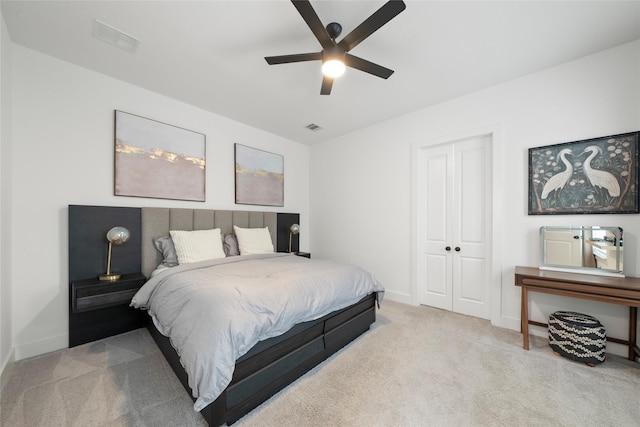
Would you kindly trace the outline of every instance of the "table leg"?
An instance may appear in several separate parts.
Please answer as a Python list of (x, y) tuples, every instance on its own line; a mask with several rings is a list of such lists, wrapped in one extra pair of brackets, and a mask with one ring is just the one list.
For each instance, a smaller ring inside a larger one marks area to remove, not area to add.
[(528, 320), (528, 294), (526, 286), (522, 286), (521, 291), (521, 331), (523, 335), (523, 349), (529, 350), (529, 343)]
[(636, 332), (637, 322), (637, 307), (630, 307), (629, 326), (629, 348), (628, 359), (635, 361), (636, 356), (636, 352), (635, 350), (637, 334)]

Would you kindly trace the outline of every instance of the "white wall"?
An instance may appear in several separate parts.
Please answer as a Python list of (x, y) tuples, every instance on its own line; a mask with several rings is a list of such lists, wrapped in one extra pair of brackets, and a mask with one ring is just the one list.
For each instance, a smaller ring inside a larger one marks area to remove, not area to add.
[(0, 186), (1, 190), (0, 195), (0, 387), (7, 375), (1, 375), (9, 372), (5, 369), (13, 358), (12, 321), (12, 312), (11, 253), (10, 242), (12, 237), (10, 220), (11, 216), (11, 145), (11, 49), (11, 42), (6, 27), (4, 16), (0, 14)]
[[(502, 241), (494, 242), (500, 246), (501, 283), (493, 284), (502, 294), (497, 324), (519, 330), (520, 292), (512, 283), (515, 265), (538, 266), (538, 228), (543, 225), (614, 225), (623, 227), (625, 234), (625, 270), (629, 276), (640, 276), (640, 215), (599, 215), (527, 216), (528, 148), (640, 130), (640, 40), (388, 121), (312, 147), (311, 154), (311, 199), (313, 247), (314, 256), (348, 260), (369, 269), (386, 286), (388, 298), (406, 302), (413, 301), (411, 233), (412, 210), (411, 169), (412, 145), (441, 140), (446, 136), (494, 126), (501, 130), (501, 150), (494, 158), (502, 159), (502, 192), (493, 196), (501, 198), (503, 226)], [(531, 294), (531, 319), (544, 321), (552, 311), (560, 308), (581, 310), (598, 316), (612, 336), (626, 337), (629, 309), (611, 305), (538, 294)]]
[[(313, 250), (313, 256), (340, 259), (356, 263), (373, 272), (387, 286), (389, 298), (409, 301), (412, 295), (411, 270), (411, 144), (437, 140), (447, 135), (497, 124), (501, 128), (504, 183), (502, 195), (505, 232), (501, 243), (502, 286), (501, 326), (516, 327), (519, 314), (519, 290), (513, 286), (514, 265), (537, 265), (537, 236), (539, 225), (620, 225), (625, 229), (626, 265), (629, 275), (640, 276), (639, 251), (640, 222), (638, 215), (530, 217), (527, 213), (527, 148), (640, 129), (640, 41), (626, 45), (423, 110), (309, 148), (179, 102), (16, 45), (5, 50), (6, 31), (2, 27), (2, 150), (0, 154), (2, 169), (0, 272), (2, 279), (0, 302), (2, 328), (11, 323), (11, 338), (0, 337), (2, 345), (13, 345), (17, 360), (67, 346), (68, 281), (67, 274), (67, 204), (134, 206), (175, 206), (226, 209), (262, 209), (234, 204), (233, 165), (233, 143), (237, 142), (285, 155), (285, 206), (274, 211), (301, 212), (301, 223), (310, 225), (310, 232), (301, 234), (301, 250)], [(113, 109), (118, 109), (207, 134), (207, 203), (117, 197), (113, 196)], [(597, 315), (614, 335), (625, 336), (627, 314), (624, 308), (535, 294), (532, 298), (532, 318), (542, 320), (556, 308), (578, 309)], [(3, 348), (0, 358), (7, 357)]]
[[(269, 210), (281, 212), (300, 212), (302, 225), (307, 223), (309, 214), (308, 187), (309, 147), (227, 119), (220, 116), (47, 56), (17, 45), (13, 45), (13, 97), (12, 184), (13, 198), (11, 227), (14, 234), (14, 241), (9, 249), (13, 254), (11, 278), (13, 295), (13, 343), (18, 359), (65, 347), (68, 343), (68, 228), (67, 205), (72, 204), (123, 206), (140, 206), (193, 207), (214, 209)], [(120, 110), (206, 134), (206, 203), (122, 197), (113, 196), (114, 109)], [(234, 205), (234, 142), (285, 155), (285, 206), (280, 208)], [(308, 234), (302, 234), (301, 249), (308, 250)]]

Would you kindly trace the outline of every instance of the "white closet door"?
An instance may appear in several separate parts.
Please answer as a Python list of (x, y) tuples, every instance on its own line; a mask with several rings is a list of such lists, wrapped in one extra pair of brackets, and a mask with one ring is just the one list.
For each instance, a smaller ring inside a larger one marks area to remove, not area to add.
[(454, 145), (455, 159), (454, 198), (454, 207), (452, 215), (455, 221), (452, 238), (454, 243), (453, 264), (453, 311), (486, 319), (490, 318), (488, 278), (489, 268), (487, 261), (490, 222), (487, 213), (491, 198), (489, 181), (490, 171), (488, 167), (490, 160), (489, 137), (460, 142)]
[(437, 147), (424, 149), (421, 154), (420, 170), (421, 182), (421, 254), (419, 276), (422, 291), (420, 301), (424, 304), (488, 319), (490, 315), (489, 306), (489, 268), (488, 257), (489, 251), (491, 194), (490, 189), (490, 137), (472, 139)]
[(421, 185), (422, 189), (421, 200), (421, 207), (423, 222), (422, 230), (423, 238), (420, 275), (422, 287), (421, 303), (448, 310), (452, 310), (452, 264), (451, 249), (452, 223), (450, 213), (453, 208), (453, 149), (449, 146), (430, 148), (422, 153), (421, 166), (422, 174)]

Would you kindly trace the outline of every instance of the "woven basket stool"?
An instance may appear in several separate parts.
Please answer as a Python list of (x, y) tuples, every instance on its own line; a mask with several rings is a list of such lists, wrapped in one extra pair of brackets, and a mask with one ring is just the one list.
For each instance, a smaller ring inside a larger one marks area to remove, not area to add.
[(574, 360), (583, 362), (591, 366), (604, 362), (605, 358), (606, 340), (606, 332), (604, 326), (594, 317), (584, 314), (574, 312), (562, 311), (558, 311), (550, 315), (548, 324), (549, 344), (553, 350), (563, 356)]

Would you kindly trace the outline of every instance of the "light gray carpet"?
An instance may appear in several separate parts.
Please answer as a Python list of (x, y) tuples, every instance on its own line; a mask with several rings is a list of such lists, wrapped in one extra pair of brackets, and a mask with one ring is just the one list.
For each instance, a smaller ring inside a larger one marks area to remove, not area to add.
[[(521, 349), (521, 335), (516, 332), (492, 327), (487, 321), (426, 307), (414, 307), (385, 300), (372, 330), (236, 423), (238, 427), (270, 426), (640, 426), (640, 364), (608, 354), (606, 362), (594, 368), (553, 355), (545, 339), (533, 338), (530, 352)], [(202, 426), (205, 422), (192, 409), (192, 402), (144, 329), (18, 362), (10, 379), (2, 391), (0, 425), (5, 426)]]

